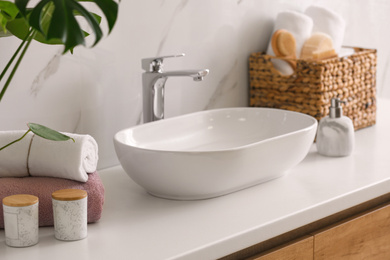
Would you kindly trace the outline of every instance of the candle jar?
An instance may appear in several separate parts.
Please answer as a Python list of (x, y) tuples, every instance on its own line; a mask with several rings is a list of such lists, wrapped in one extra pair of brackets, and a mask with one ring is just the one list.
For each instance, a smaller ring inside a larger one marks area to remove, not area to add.
[(75, 189), (65, 189), (63, 190), (59, 190), (52, 193), (53, 214), (54, 220), (55, 237), (60, 240), (70, 241), (84, 239), (87, 235), (87, 192), (83, 190)]
[(39, 201), (38, 197), (32, 195), (22, 194), (17, 194), (19, 195), (14, 195), (3, 198), (3, 207), (4, 223), (5, 235), (6, 239), (5, 241), (8, 246), (15, 247), (26, 247), (31, 246), (37, 244), (39, 240), (38, 231), (39, 224), (38, 217), (38, 207)]

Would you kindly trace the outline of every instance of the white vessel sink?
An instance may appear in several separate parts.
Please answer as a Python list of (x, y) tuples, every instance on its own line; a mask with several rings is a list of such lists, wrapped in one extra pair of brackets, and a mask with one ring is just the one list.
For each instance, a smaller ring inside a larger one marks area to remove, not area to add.
[(185, 200), (205, 199), (223, 195), (280, 177), (297, 164), (306, 156), (315, 137), (317, 126), (317, 120), (310, 116), (300, 113), (277, 109), (263, 108), (249, 108), (230, 108), (204, 111), (145, 124), (119, 131), (114, 138), (115, 149), (120, 162), (129, 176), (137, 183), (155, 196), (172, 199)]

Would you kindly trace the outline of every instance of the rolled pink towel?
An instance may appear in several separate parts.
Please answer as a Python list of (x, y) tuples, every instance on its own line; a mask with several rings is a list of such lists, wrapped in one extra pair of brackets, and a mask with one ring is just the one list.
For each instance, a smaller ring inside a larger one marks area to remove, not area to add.
[[(25, 177), (19, 178), (15, 177), (7, 178), (0, 178), (0, 202), (5, 197), (16, 194), (29, 194), (37, 196), (39, 199), (39, 226), (54, 226), (53, 217), (52, 200), (51, 195), (54, 191), (64, 189), (79, 189), (87, 191), (88, 197), (88, 223), (96, 222), (100, 219), (103, 208), (104, 200), (104, 187), (102, 182), (98, 173), (94, 172), (89, 175), (88, 181), (84, 183), (60, 178), (44, 177)], [(1, 205), (0, 210), (0, 228), (4, 228), (3, 208)]]

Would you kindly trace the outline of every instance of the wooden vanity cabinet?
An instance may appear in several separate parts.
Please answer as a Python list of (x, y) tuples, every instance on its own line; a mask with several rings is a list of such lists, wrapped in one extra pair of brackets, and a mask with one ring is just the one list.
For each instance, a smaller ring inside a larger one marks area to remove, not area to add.
[(308, 236), (288, 244), (264, 253), (255, 257), (250, 259), (257, 260), (273, 260), (277, 259), (290, 260), (313, 260), (313, 236)]
[(390, 259), (390, 205), (381, 207), (351, 218), (328, 228), (326, 228), (313, 234), (314, 240), (314, 260), (333, 259), (364, 259), (377, 260)]
[[(251, 255), (250, 257), (248, 251), (241, 251), (221, 259), (274, 260), (313, 260), (362, 259), (379, 260), (390, 259), (390, 202), (366, 209), (361, 213), (354, 211), (353, 215), (346, 213), (340, 213), (342, 217), (331, 218), (325, 221), (325, 226), (321, 221), (317, 221), (321, 223), (312, 223), (298, 231), (292, 231), (294, 235), (288, 233), (273, 239), (279, 241), (285, 241), (284, 236), (290, 238), (299, 235), (298, 239), (293, 239), (293, 241), (276, 246), (274, 242), (272, 248), (268, 250), (265, 245), (268, 241), (263, 242), (250, 248)], [(257, 253), (255, 248), (258, 249)]]

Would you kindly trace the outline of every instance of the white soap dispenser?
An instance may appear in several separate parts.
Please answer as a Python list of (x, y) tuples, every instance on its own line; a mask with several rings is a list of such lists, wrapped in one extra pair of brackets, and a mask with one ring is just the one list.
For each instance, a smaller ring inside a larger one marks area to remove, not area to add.
[(342, 115), (342, 108), (339, 103), (346, 103), (337, 98), (332, 98), (330, 107), (329, 116), (324, 117), (320, 120), (318, 128), (316, 141), (317, 151), (321, 154), (327, 156), (339, 157), (343, 156), (347, 156), (351, 154), (354, 146), (354, 129), (353, 124), (351, 119), (347, 117)]

